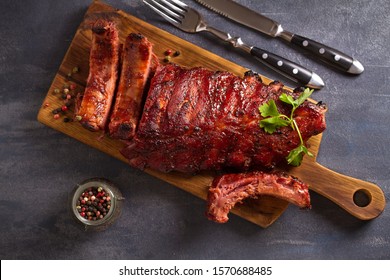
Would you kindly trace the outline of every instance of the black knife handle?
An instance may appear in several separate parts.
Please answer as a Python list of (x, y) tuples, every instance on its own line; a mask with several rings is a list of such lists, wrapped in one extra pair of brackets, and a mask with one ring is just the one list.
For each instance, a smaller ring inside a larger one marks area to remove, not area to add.
[(303, 85), (313, 88), (318, 89), (323, 88), (324, 84), (321, 78), (316, 74), (300, 65), (293, 62), (277, 55), (264, 50), (257, 47), (252, 47), (250, 54), (255, 57), (261, 62), (283, 75), (292, 80)]
[(329, 64), (334, 66), (343, 71), (354, 74), (360, 74), (364, 69), (362, 65), (358, 61), (347, 55), (342, 52), (327, 46), (323, 44), (302, 36), (294, 34), (291, 39), (291, 43), (301, 48), (310, 52), (323, 61)]

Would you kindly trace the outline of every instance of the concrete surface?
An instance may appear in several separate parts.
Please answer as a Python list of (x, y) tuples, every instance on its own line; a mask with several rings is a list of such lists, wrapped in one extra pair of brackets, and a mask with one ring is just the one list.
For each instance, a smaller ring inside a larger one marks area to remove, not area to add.
[[(32, 1), (1, 0), (0, 5), (0, 201), (0, 259), (390, 259), (390, 215), (387, 207), (381, 216), (369, 222), (357, 220), (327, 199), (312, 192), (312, 211), (302, 211), (292, 206), (269, 228), (263, 229), (232, 214), (228, 224), (221, 225), (208, 221), (204, 216), (205, 202), (146, 174), (37, 122), (37, 112), (90, 1), (52, 1), (48, 0)], [(325, 1), (262, 0), (258, 1), (240, 0), (239, 2), (281, 22), (286, 29), (322, 42), (351, 54), (363, 63), (366, 72), (358, 76), (346, 75), (312, 59), (301, 51), (223, 18), (189, 0), (184, 0), (188, 4), (199, 9), (209, 22), (234, 34), (242, 36), (247, 42), (283, 55), (312, 69), (324, 79), (326, 87), (312, 96), (328, 104), (327, 122), (329, 127), (324, 134), (318, 160), (322, 164), (337, 172), (375, 183), (383, 189), (388, 201), (390, 194), (390, 83), (389, 28), (390, 2), (385, 0)], [(85, 233), (78, 229), (69, 215), (67, 201), (73, 186), (84, 179), (98, 176), (106, 177), (118, 185), (126, 198), (122, 215), (115, 225), (105, 232)], [(106, 1), (114, 6), (228, 59), (292, 86), (292, 83), (243, 54), (235, 51), (206, 34), (186, 34), (164, 22), (139, 1), (119, 0)]]

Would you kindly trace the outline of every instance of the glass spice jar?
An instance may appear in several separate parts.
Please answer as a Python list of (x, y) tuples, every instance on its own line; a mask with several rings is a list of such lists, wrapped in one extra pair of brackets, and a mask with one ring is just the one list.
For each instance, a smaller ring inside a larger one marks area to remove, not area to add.
[(118, 188), (109, 180), (102, 178), (90, 178), (76, 185), (71, 200), (71, 211), (77, 222), (86, 231), (98, 231), (105, 230), (117, 220), (121, 213), (122, 203), (124, 199)]

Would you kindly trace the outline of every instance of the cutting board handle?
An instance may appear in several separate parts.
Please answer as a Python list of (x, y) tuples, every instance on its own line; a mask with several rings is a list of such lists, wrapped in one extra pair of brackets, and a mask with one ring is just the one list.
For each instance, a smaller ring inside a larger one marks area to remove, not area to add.
[(331, 170), (315, 162), (310, 168), (311, 170), (311, 176), (315, 176), (318, 180), (310, 185), (310, 189), (329, 199), (354, 216), (362, 220), (370, 220), (379, 216), (383, 211), (386, 204), (386, 200), (383, 192), (380, 187), (372, 183), (349, 177)]

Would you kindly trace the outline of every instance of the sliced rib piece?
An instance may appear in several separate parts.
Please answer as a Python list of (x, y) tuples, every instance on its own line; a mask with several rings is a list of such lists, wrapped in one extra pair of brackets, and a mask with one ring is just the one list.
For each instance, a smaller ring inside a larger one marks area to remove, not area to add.
[(225, 174), (214, 179), (208, 194), (208, 203), (206, 215), (209, 219), (219, 223), (224, 223), (228, 221), (228, 217), (229, 211), (233, 208), (235, 204), (240, 203), (246, 198), (256, 198), (262, 195), (268, 195), (283, 199), (296, 205), (302, 208), (310, 208), (310, 197), (308, 189), (308, 185), (291, 176), (280, 173), (268, 173), (257, 171), (256, 172), (233, 174)]
[[(141, 169), (147, 167), (165, 172), (173, 170), (192, 173), (201, 170), (219, 170), (229, 168), (234, 168), (240, 170), (262, 167), (272, 168), (277, 164), (286, 162), (285, 158), (289, 152), (300, 144), (299, 135), (290, 127), (282, 127), (272, 134), (267, 133), (259, 127), (259, 122), (262, 118), (258, 109), (260, 105), (271, 99), (275, 100), (279, 111), (284, 114), (290, 115), (292, 107), (278, 100), (282, 92), (289, 94), (278, 81), (267, 86), (260, 82), (256, 75), (246, 75), (243, 79), (228, 72), (213, 72), (201, 67), (188, 69), (172, 64), (158, 67), (152, 80), (136, 135), (126, 148), (122, 150), (122, 154), (129, 159), (130, 164)], [(305, 142), (312, 136), (321, 133), (325, 128), (324, 106), (305, 101), (295, 112), (294, 116)], [(299, 92), (291, 94), (298, 96)]]
[(80, 123), (89, 130), (93, 131), (104, 130), (106, 126), (112, 103), (115, 91), (118, 74), (118, 66), (120, 45), (119, 41), (118, 32), (114, 22), (102, 19), (98, 19), (94, 24), (92, 28), (92, 41), (90, 55), (90, 65), (89, 74), (86, 87), (82, 99), (80, 106), (77, 110), (76, 114), (81, 117)]
[(145, 37), (140, 34), (131, 33), (126, 39), (123, 50), (121, 73), (113, 111), (110, 117), (109, 132), (111, 137), (125, 140), (129, 140), (133, 138), (141, 114), (144, 89), (151, 71), (151, 67), (156, 67), (153, 63), (152, 45)]

